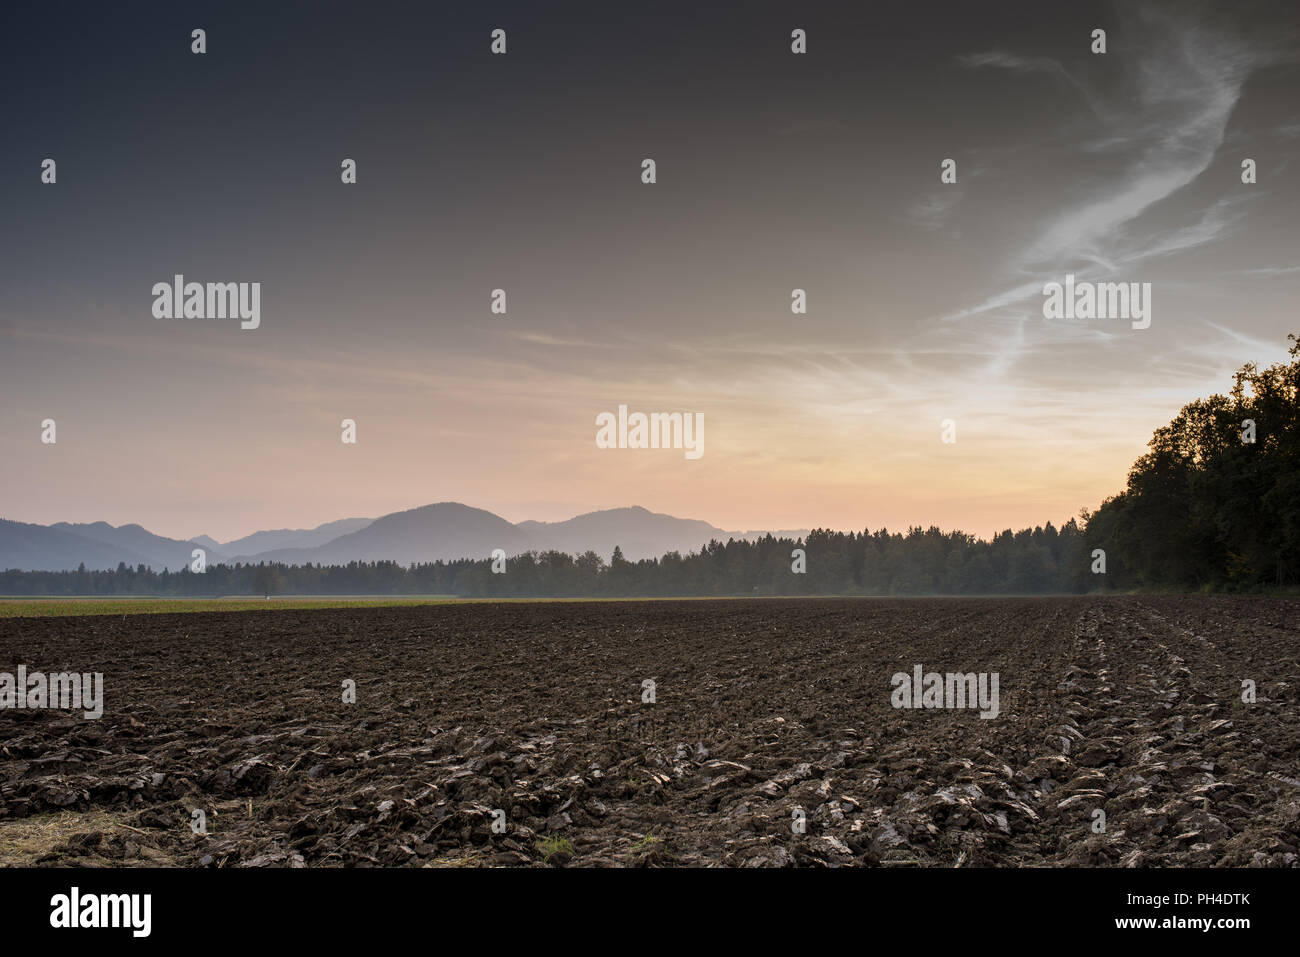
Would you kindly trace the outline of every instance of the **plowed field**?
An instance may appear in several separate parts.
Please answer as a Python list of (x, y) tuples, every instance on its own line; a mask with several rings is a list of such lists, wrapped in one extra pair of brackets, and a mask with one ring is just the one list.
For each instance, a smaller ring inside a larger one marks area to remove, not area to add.
[[(1300, 602), (1282, 599), (1081, 597), (1032, 599), (798, 600), (475, 604), (414, 607), (13, 619), (0, 620), (0, 670), (103, 672), (103, 718), (50, 710), (0, 710), (0, 863), (18, 863), (19, 828), (54, 836), (31, 861), (42, 864), (226, 866), (451, 865), (1296, 866), (1300, 831)], [(891, 676), (923, 671), (997, 674), (999, 713), (985, 720), (977, 709), (893, 707)], [(206, 835), (192, 830), (196, 808), (206, 817)], [(1254, 702), (1242, 701), (1245, 681), (1254, 682)], [(355, 682), (355, 704), (343, 700), (348, 681)]]

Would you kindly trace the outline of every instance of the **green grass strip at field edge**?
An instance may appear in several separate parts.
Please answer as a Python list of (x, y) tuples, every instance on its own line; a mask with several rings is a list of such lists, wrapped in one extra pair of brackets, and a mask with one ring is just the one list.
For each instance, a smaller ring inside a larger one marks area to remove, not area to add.
[(202, 599), (151, 597), (132, 598), (54, 597), (0, 597), (0, 619), (229, 612), (271, 612), (344, 608), (376, 608), (456, 604), (533, 603), (727, 601), (755, 600), (749, 596), (565, 597), (527, 597), (388, 596), (342, 597), (338, 598), (289, 596), (267, 598), (260, 596)]
[(46, 598), (0, 599), (0, 618), (92, 616), (229, 612), (269, 612), (339, 608), (376, 607), (394, 607), (447, 604), (461, 600), (451, 596), (408, 597), (404, 596), (384, 597), (361, 598), (279, 598), (249, 597), (205, 599), (137, 598)]

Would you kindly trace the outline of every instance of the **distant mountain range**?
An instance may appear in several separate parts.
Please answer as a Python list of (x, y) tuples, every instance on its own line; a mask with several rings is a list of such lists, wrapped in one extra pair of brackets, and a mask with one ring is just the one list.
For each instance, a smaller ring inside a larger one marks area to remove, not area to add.
[[(265, 530), (223, 544), (205, 535), (184, 541), (157, 536), (135, 523), (116, 527), (104, 523), (37, 525), (0, 519), (0, 569), (43, 570), (112, 569), (123, 563), (176, 571), (189, 565), (194, 548), (204, 548), (208, 564), (261, 562), (343, 564), (353, 561), (393, 560), (402, 563), (488, 558), (497, 547), (512, 555), (528, 551), (556, 550), (576, 555), (591, 549), (608, 561), (617, 545), (629, 561), (660, 556), (669, 551), (695, 552), (711, 540), (760, 538), (768, 532), (728, 532), (703, 521), (682, 519), (635, 506), (587, 513), (562, 522), (526, 521), (514, 524), (490, 512), (457, 503), (445, 502), (385, 515), (377, 519), (351, 518), (330, 522), (311, 529)], [(808, 530), (772, 531), (773, 535), (801, 538)]]

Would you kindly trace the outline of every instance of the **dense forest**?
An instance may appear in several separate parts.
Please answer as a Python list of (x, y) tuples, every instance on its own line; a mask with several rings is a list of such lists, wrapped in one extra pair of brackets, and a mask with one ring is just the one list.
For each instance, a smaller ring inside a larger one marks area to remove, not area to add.
[(1146, 453), (1132, 466), (1125, 491), (1105, 501), (1095, 514), (1085, 516), (1088, 547), (1105, 549), (1116, 558), (1107, 568), (1112, 587), (1193, 590), (1247, 590), (1300, 584), (1300, 338), (1291, 334), (1290, 363), (1259, 369), (1251, 362), (1236, 373), (1230, 393), (1187, 404), (1170, 424), (1157, 430)]
[(483, 597), (826, 595), (1035, 594), (1147, 589), (1249, 591), (1300, 585), (1300, 339), (1292, 335), (1291, 362), (1260, 369), (1249, 363), (1235, 374), (1231, 392), (1187, 404), (1170, 424), (1157, 430), (1146, 453), (1132, 466), (1125, 489), (1076, 522), (1003, 532), (988, 540), (936, 528), (853, 532), (812, 531), (804, 540), (712, 541), (696, 552), (629, 563), (617, 549), (609, 562), (592, 552), (576, 557), (557, 552), (529, 553), (508, 559), (500, 572), (486, 559), (404, 566), (391, 562), (355, 562), (345, 566), (243, 564), (210, 566), (203, 574), (120, 567), (113, 571), (0, 572), (0, 594), (212, 596), (248, 594), (356, 595), (429, 594)]

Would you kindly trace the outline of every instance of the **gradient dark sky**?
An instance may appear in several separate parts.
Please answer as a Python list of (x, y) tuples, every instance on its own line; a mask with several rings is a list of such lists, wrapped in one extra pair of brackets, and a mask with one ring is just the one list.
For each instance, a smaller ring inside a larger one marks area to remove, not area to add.
[[(0, 438), (6, 458), (0, 515), (24, 521), (136, 521), (161, 534), (219, 538), (457, 499), (521, 521), (634, 503), (732, 528), (937, 524), (979, 532), (1065, 518), (1118, 489), (1151, 432), (1191, 398), (1221, 389), (1240, 362), (1279, 360), (1296, 323), (1300, 145), (1300, 14), (1295, 4), (907, 3), (851, 4), (435, 4), (40, 5), (8, 10), (0, 55), (6, 107), (0, 166)], [(1067, 273), (1154, 284), (1153, 326), (1045, 321), (1040, 286)], [(153, 319), (151, 287), (178, 272), (195, 281), (261, 281), (262, 327)], [(702, 411), (706, 455), (597, 450), (594, 417), (623, 403), (644, 411)], [(790, 315), (791, 288), (808, 289), (809, 315)], [(508, 30), (509, 54), (487, 53), (492, 28)], [(509, 315), (490, 315), (489, 292), (507, 289)], [(1241, 158), (1259, 161), (1259, 184), (1240, 184)], [(358, 185), (338, 182), (343, 157), (359, 161)], [(959, 161), (957, 186), (938, 183), (944, 157)], [(358, 445), (339, 443), (340, 419), (358, 421)], [(789, 53), (792, 28), (808, 30), (809, 54)], [(1092, 28), (1108, 29), (1109, 53), (1089, 53)], [(58, 185), (38, 182), (43, 158), (58, 160)], [(58, 420), (58, 446), (41, 445), (39, 423)], [(192, 28), (207, 29), (208, 54), (189, 53)], [(657, 160), (658, 184), (640, 184), (641, 158)], [(942, 418), (958, 421), (957, 445), (939, 443)]]

